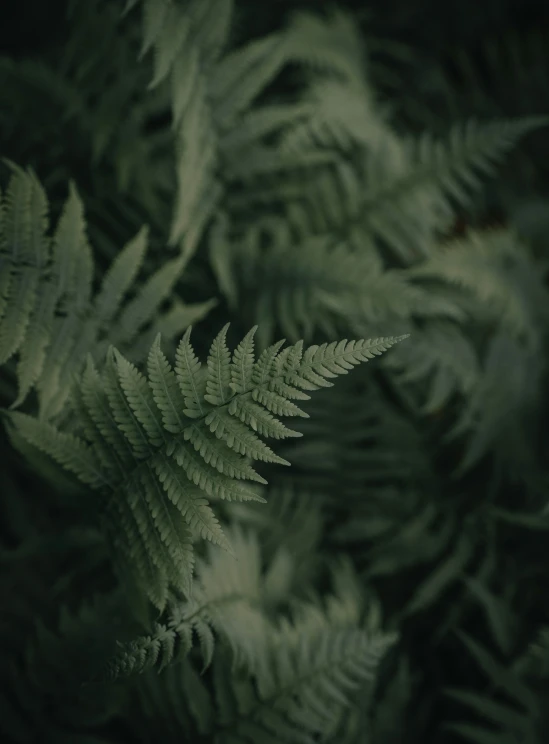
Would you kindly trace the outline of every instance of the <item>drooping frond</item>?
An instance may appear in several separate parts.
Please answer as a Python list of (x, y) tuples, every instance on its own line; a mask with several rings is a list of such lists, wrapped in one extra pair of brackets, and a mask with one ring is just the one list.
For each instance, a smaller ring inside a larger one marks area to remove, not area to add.
[[(303, 350), (303, 341), (280, 351), (280, 342), (268, 348), (255, 360), (249, 333), (232, 355), (226, 346), (226, 326), (213, 341), (206, 368), (202, 367), (192, 348), (188, 331), (179, 343), (174, 370), (155, 343), (150, 353), (147, 377), (112, 347), (101, 375), (90, 360), (78, 386), (75, 410), (82, 434), (55, 433), (54, 427), (45, 432), (42, 424), (21, 413), (11, 418), (21, 435), (90, 485), (100, 488), (104, 494), (103, 524), (119, 558), (128, 562), (139, 586), (160, 609), (165, 608), (171, 583), (189, 595), (192, 575), (192, 541), (202, 538), (228, 549), (229, 546), (207, 499), (262, 500), (257, 491), (240, 483), (246, 479), (261, 483), (265, 481), (251, 466), (249, 460), (288, 464), (268, 447), (259, 435), (281, 439), (293, 434), (280, 423), (277, 415), (299, 415), (300, 409), (292, 400), (308, 400), (308, 392), (333, 385), (329, 380), (390, 349), (401, 337), (326, 343)], [(89, 460), (98, 471), (97, 479), (92, 482)]]

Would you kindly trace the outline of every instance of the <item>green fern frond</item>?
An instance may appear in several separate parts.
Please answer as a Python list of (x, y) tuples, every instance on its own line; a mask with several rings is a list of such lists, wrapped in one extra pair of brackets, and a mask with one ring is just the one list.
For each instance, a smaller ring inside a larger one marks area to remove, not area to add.
[(398, 357), (390, 360), (388, 366), (394, 373), (398, 384), (420, 384), (420, 405), (425, 413), (437, 411), (448, 403), (457, 392), (467, 399), (473, 392), (481, 377), (481, 370), (478, 355), (473, 345), (457, 324), (441, 321), (431, 320), (422, 328), (413, 328), (413, 335), (418, 338), (418, 346), (411, 349), (409, 344), (401, 348)]
[[(292, 602), (293, 612), (272, 614), (273, 606), (267, 585), (278, 560), (275, 555), (262, 571), (263, 542), (257, 533), (232, 524), (231, 535), (237, 560), (227, 562), (219, 552), (210, 551), (208, 558), (198, 561), (197, 594), (191, 601), (179, 602), (170, 610), (167, 626), (156, 626), (151, 635), (126, 646), (109, 668), (116, 674), (146, 671), (135, 683), (138, 694), (155, 720), (160, 710), (174, 728), (189, 733), (195, 730), (223, 742), (276, 740), (314, 742), (316, 736), (336, 729), (355, 704), (354, 690), (363, 693), (375, 678), (380, 660), (396, 639), (395, 635), (381, 631), (381, 617), (376, 604), (372, 602), (365, 613), (362, 586), (349, 561), (334, 562), (332, 574), (334, 593), (323, 600)], [(194, 630), (199, 638), (201, 663), (212, 666), (206, 676), (195, 673), (193, 655), (188, 653)], [(173, 650), (181, 662), (169, 665), (160, 678), (147, 670), (165, 666), (165, 658), (174, 658)], [(215, 630), (215, 652), (212, 659), (212, 635), (208, 627)], [(288, 556), (294, 567), (297, 560)]]
[[(533, 296), (538, 297), (545, 291), (537, 275), (532, 271), (526, 251), (512, 232), (506, 229), (485, 231), (471, 231), (465, 237), (446, 243), (437, 253), (421, 264), (409, 270), (408, 275), (417, 279), (443, 282), (463, 289), (476, 300), (477, 305), (473, 310), (484, 310), (506, 330), (520, 339), (532, 341), (532, 337), (535, 333), (535, 309), (529, 299)], [(530, 286), (521, 286), (520, 280), (524, 275)]]
[(229, 240), (227, 219), (219, 218), (210, 236), (210, 257), (219, 284), (232, 308), (256, 319), (260, 330), (259, 340), (262, 346), (270, 344), (277, 325), (292, 342), (300, 338), (310, 339), (319, 327), (330, 337), (351, 326), (361, 333), (386, 323), (403, 323), (414, 317), (423, 318), (433, 316), (462, 320), (465, 313), (450, 299), (408, 281), (401, 270), (383, 270), (381, 261), (374, 252), (353, 250), (344, 243), (337, 243), (330, 234), (310, 237), (296, 246), (289, 232), (287, 222), (278, 218), (265, 219), (249, 227), (242, 240)]
[(330, 15), (322, 17), (318, 15), (302, 11), (296, 12), (291, 17), (288, 32), (288, 45), (292, 59), (310, 67), (314, 70), (337, 76), (346, 82), (359, 86), (363, 83), (366, 70), (366, 56), (364, 46), (357, 25), (351, 15), (341, 10), (333, 10)]
[(263, 596), (266, 605), (275, 609), (286, 602), (289, 595), (301, 596), (304, 587), (310, 586), (319, 566), (318, 548), (323, 535), (325, 518), (322, 509), (327, 503), (325, 496), (319, 489), (304, 490), (297, 477), (294, 484), (292, 479), (277, 483), (267, 490), (267, 504), (247, 503), (243, 504), (231, 503), (228, 508), (228, 516), (248, 529), (253, 528), (258, 535), (267, 566), (263, 582)]
[(228, 530), (233, 555), (228, 557), (219, 551), (209, 550), (206, 557), (197, 561), (196, 570), (197, 577), (193, 589), (192, 599), (171, 604), (165, 624), (156, 623), (150, 635), (139, 638), (125, 645), (107, 667), (106, 675), (112, 679), (142, 673), (153, 667), (161, 671), (175, 660), (186, 656), (193, 646), (193, 633), (198, 638), (205, 671), (212, 661), (215, 641), (213, 631), (232, 648), (234, 666), (245, 664), (250, 670), (254, 667), (257, 651), (267, 640), (268, 622), (263, 610), (261, 564), (258, 539), (255, 533), (233, 524)]
[[(286, 38), (284, 34), (274, 33), (252, 42), (231, 52), (218, 62), (213, 74), (210, 88), (217, 118), (222, 132), (231, 132), (241, 116), (247, 112), (254, 101), (279, 72), (288, 59)], [(256, 116), (265, 117), (263, 111), (272, 114), (273, 109), (258, 109)], [(283, 116), (281, 124), (286, 123), (287, 117)], [(275, 122), (272, 118), (269, 123), (269, 129)], [(298, 112), (296, 108), (293, 112), (293, 120)], [(225, 146), (229, 141), (225, 140)]]
[[(87, 483), (105, 491), (107, 516), (103, 521), (117, 551), (135, 562), (136, 582), (161, 610), (166, 604), (170, 582), (188, 594), (192, 567), (187, 558), (192, 552), (190, 540), (202, 538), (229, 547), (206, 497), (241, 501), (262, 499), (254, 490), (240, 486), (240, 480), (261, 480), (246, 459), (285, 463), (253, 432), (263, 418), (263, 431), (281, 438), (290, 433), (276, 426), (275, 411), (281, 410), (279, 401), (310, 398), (307, 392), (333, 385), (325, 379), (346, 373), (355, 366), (385, 352), (401, 338), (334, 342), (304, 349), (301, 342), (280, 352), (278, 343), (254, 361), (250, 333), (231, 356), (225, 341), (227, 325), (213, 341), (206, 369), (202, 368), (190, 344), (190, 330), (179, 343), (175, 371), (159, 352), (158, 343), (151, 352), (150, 379), (144, 376), (118, 352), (111, 348), (102, 376), (97, 373), (91, 360), (79, 385), (82, 436), (57, 432), (19, 414), (11, 419), (21, 434)], [(231, 370), (242, 369), (243, 348), (246, 352), (244, 375), (247, 387), (236, 394), (231, 388)], [(89, 458), (101, 475), (90, 476)], [(284, 414), (294, 413), (293, 405), (284, 407)], [(187, 526), (181, 534), (181, 523)]]
[(304, 109), (301, 104), (252, 108), (259, 95), (279, 73), (289, 59), (287, 33), (275, 33), (224, 54), (232, 13), (232, 0), (196, 0), (184, 6), (169, 0), (143, 0), (143, 53), (154, 49), (155, 69), (151, 88), (169, 79), (176, 152), (177, 189), (169, 244), (179, 244), (187, 261), (193, 254), (210, 219), (215, 213), (224, 194), (221, 183), (247, 178), (258, 169), (281, 168), (279, 149), (265, 146), (265, 140), (301, 118)]
[[(336, 730), (351, 705), (350, 695), (374, 680), (380, 662), (396, 638), (378, 631), (370, 634), (352, 627), (344, 629), (333, 627), (326, 618), (313, 628), (297, 627), (290, 623), (283, 623), (278, 633), (264, 649), (262, 662), (254, 674), (231, 669), (226, 657), (219, 648), (213, 659), (212, 678), (213, 691), (194, 671), (188, 658), (182, 664), (171, 666), (154, 684), (179, 691), (175, 698), (180, 708), (178, 728), (188, 731), (191, 720), (192, 727), (224, 744), (253, 741), (304, 742), (312, 744), (320, 734), (325, 737)], [(147, 696), (153, 679), (146, 676), (139, 686), (140, 695)], [(154, 696), (148, 706), (154, 710), (159, 707), (160, 699)], [(161, 706), (169, 710), (172, 706), (165, 703)], [(192, 698), (194, 705), (187, 704)]]
[[(352, 211), (353, 219), (339, 217), (339, 229), (345, 228), (345, 234), (356, 228), (388, 245), (401, 260), (409, 261), (416, 256), (430, 254), (433, 234), (445, 230), (456, 206), (469, 207), (476, 192), (481, 185), (480, 175), (492, 175), (497, 164), (523, 136), (548, 123), (544, 117), (535, 117), (479, 123), (471, 119), (463, 125), (454, 124), (445, 140), (439, 140), (426, 133), (416, 140), (400, 140), (384, 121), (371, 116), (369, 103), (364, 91), (330, 81), (323, 81), (312, 88), (312, 113), (285, 135), (281, 146), (283, 151), (296, 153), (324, 148), (336, 148), (350, 155), (357, 146), (361, 150), (357, 160), (357, 179), (360, 184), (360, 195)], [(340, 175), (335, 169), (330, 175), (332, 193), (346, 189)]]
[(213, 124), (208, 83), (208, 72), (224, 45), (231, 16), (232, 2), (228, 0), (189, 3), (186, 7), (171, 0), (143, 0), (143, 12), (142, 55), (152, 48), (154, 52), (154, 75), (149, 87), (154, 89), (167, 78), (169, 79), (177, 161), (177, 190), (169, 241), (171, 245), (179, 244), (186, 259), (190, 258), (196, 247), (202, 231), (220, 196), (220, 186), (215, 176), (217, 137)]
[[(535, 449), (535, 434), (529, 435), (528, 418), (536, 415), (541, 397), (542, 371), (537, 355), (505, 333), (500, 332), (493, 335), (488, 346), (482, 370), (470, 395), (462, 415), (448, 435), (450, 439), (468, 432), (464, 454), (455, 475), (465, 473), (491, 451), (495, 456), (496, 471), (501, 472), (503, 467), (509, 476), (525, 481), (529, 472), (534, 468), (532, 453)], [(506, 375), (501, 374), (502, 367), (506, 370)]]
[[(407, 214), (411, 217), (405, 201), (411, 206), (410, 195), (414, 193), (423, 196), (423, 200), (434, 218), (433, 227), (439, 230), (446, 227), (454, 205), (470, 206), (472, 197), (481, 184), (478, 174), (491, 175), (500, 159), (526, 134), (547, 123), (541, 116), (515, 120), (504, 120), (479, 124), (472, 119), (464, 125), (454, 125), (445, 141), (438, 141), (428, 134), (409, 144), (408, 167), (396, 178), (390, 175), (384, 183), (376, 182), (376, 186), (367, 190), (363, 205), (362, 223), (396, 248), (399, 244), (392, 236), (391, 223), (401, 223)], [(375, 183), (370, 178), (366, 183)]]
[(181, 259), (168, 262), (152, 275), (131, 301), (124, 302), (143, 261), (149, 232), (144, 228), (124, 247), (106, 274), (96, 297), (92, 298), (93, 261), (86, 234), (86, 223), (82, 202), (74, 185), (70, 185), (69, 195), (52, 238), (48, 236), (48, 201), (44, 190), (33, 172), (9, 163), (13, 173), (1, 206), (2, 220), (0, 227), (0, 364), (18, 354), (16, 372), (20, 392), (12, 407), (20, 406), (34, 387), (38, 392), (41, 417), (50, 418), (60, 412), (70, 392), (73, 376), (80, 373), (88, 352), (98, 359), (112, 342), (134, 358), (139, 349), (136, 337), (159, 324), (168, 331), (168, 337), (179, 334), (193, 318), (201, 318), (212, 306), (212, 301), (194, 306), (179, 306), (173, 317), (160, 315), (160, 306), (170, 295), (183, 267)]

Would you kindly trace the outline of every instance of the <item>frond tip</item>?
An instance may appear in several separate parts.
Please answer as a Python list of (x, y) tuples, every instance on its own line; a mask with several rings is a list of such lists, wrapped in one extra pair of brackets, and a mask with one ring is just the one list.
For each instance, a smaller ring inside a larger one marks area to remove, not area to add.
[(304, 349), (301, 341), (282, 350), (282, 341), (266, 349), (256, 361), (253, 345), (254, 327), (231, 354), (226, 342), (227, 324), (212, 343), (206, 366), (201, 364), (190, 343), (190, 327), (178, 345), (175, 369), (161, 352), (159, 336), (151, 346), (146, 376), (111, 346), (103, 372), (96, 371), (91, 357), (73, 398), (77, 427), (70, 435), (20, 414), (12, 414), (12, 423), (23, 437), (73, 473), (88, 486), (99, 489), (105, 495), (103, 523), (117, 554), (129, 567), (140, 587), (160, 610), (165, 607), (171, 584), (189, 595), (193, 570), (193, 542), (201, 538), (230, 551), (231, 548), (206, 497), (236, 501), (264, 501), (254, 488), (244, 488), (239, 481), (250, 480), (263, 485), (265, 481), (254, 469), (248, 460), (290, 465), (267, 446), (260, 436), (278, 439), (300, 435), (280, 423), (277, 416), (306, 416), (292, 400), (309, 400), (309, 392), (332, 385), (331, 379), (383, 353), (406, 336), (324, 343)]

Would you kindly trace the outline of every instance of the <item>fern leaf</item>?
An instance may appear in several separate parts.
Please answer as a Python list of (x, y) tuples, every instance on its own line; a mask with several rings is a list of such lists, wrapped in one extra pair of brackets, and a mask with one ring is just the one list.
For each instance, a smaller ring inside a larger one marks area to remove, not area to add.
[(254, 348), (254, 336), (258, 326), (254, 326), (246, 335), (236, 348), (233, 354), (230, 372), (231, 376), (230, 387), (234, 393), (244, 393), (250, 386), (255, 361)]
[(214, 467), (221, 473), (225, 474), (232, 478), (253, 480), (265, 484), (265, 479), (255, 472), (245, 459), (237, 454), (228, 446), (224, 446), (210, 431), (199, 426), (190, 426), (185, 429), (184, 438), (192, 443), (196, 451), (200, 453), (205, 463)]
[(91, 356), (88, 356), (86, 367), (82, 376), (79, 391), (84, 405), (91, 420), (97, 429), (97, 437), (105, 442), (106, 448), (113, 468), (118, 468), (120, 473), (124, 473), (124, 468), (130, 466), (134, 459), (133, 452), (125, 436), (118, 426), (109, 403), (105, 388), (104, 381), (95, 368)]
[(45, 192), (34, 174), (10, 163), (13, 173), (0, 207), (3, 216), (0, 237), (0, 353), (3, 361), (18, 352), (17, 373), (18, 395), (11, 408), (21, 405), (34, 386), (38, 393), (41, 418), (52, 418), (62, 410), (73, 384), (73, 376), (81, 374), (88, 352), (95, 358), (103, 356), (110, 342), (125, 347), (133, 343), (136, 351), (135, 335), (147, 325), (164, 323), (168, 335), (179, 334), (192, 319), (201, 318), (212, 306), (212, 301), (181, 310), (181, 303), (172, 314), (157, 319), (159, 307), (171, 292), (183, 264), (181, 259), (169, 262), (153, 275), (131, 302), (127, 303), (116, 324), (110, 323), (120, 310), (128, 290), (142, 262), (147, 238), (147, 229), (143, 228), (125, 247), (107, 272), (99, 292), (92, 301), (93, 266), (82, 202), (73, 183), (51, 240), (48, 236), (48, 204)]
[(143, 262), (148, 239), (148, 229), (144, 226), (133, 239), (120, 252), (106, 274), (102, 282), (101, 289), (95, 299), (94, 306), (94, 313), (98, 323), (102, 327), (111, 321), (119, 307), (124, 296), (132, 285)]
[(287, 60), (287, 48), (285, 36), (281, 34), (273, 34), (248, 44), (225, 56), (214, 73), (210, 87), (217, 118), (222, 128), (226, 129), (232, 125), (239, 114), (249, 108), (254, 99), (274, 78)]
[(48, 347), (53, 332), (56, 297), (52, 287), (49, 283), (45, 283), (40, 294), (38, 301), (30, 318), (24, 344), (21, 349), (17, 369), (18, 385), (19, 389), (17, 399), (12, 403), (12, 408), (16, 408), (23, 403), (31, 389), (36, 385), (44, 368), (48, 352)]
[(114, 356), (116, 362), (121, 387), (132, 410), (144, 430), (149, 441), (157, 448), (165, 442), (161, 414), (154, 399), (153, 394), (146, 377), (139, 372), (136, 367), (115, 351)]
[[(132, 569), (138, 585), (159, 609), (164, 609), (172, 585), (188, 595), (192, 570), (192, 540), (204, 539), (231, 551), (231, 547), (206, 497), (236, 501), (263, 500), (256, 489), (241, 486), (241, 479), (264, 483), (245, 458), (289, 465), (260, 439), (256, 432), (279, 439), (297, 435), (277, 421), (273, 410), (300, 415), (287, 398), (300, 397), (301, 389), (316, 390), (326, 384), (326, 378), (346, 373), (354, 366), (386, 351), (401, 338), (336, 342), (303, 350), (302, 341), (280, 352), (280, 342), (263, 352), (256, 363), (251, 345), (253, 328), (232, 356), (226, 343), (227, 325), (212, 342), (205, 375), (190, 343), (190, 327), (177, 348), (175, 373), (161, 352), (159, 337), (149, 353), (148, 378), (111, 346), (101, 378), (90, 359), (79, 385), (80, 392), (74, 404), (78, 427), (87, 441), (52, 428), (42, 429), (31, 419), (13, 419), (25, 439), (42, 448), (89, 485), (103, 489), (103, 522), (115, 551)], [(238, 393), (231, 389), (231, 377), (237, 380)], [(61, 454), (61, 445), (66, 443), (70, 456)], [(50, 442), (40, 442), (39, 433), (46, 433)]]
[(46, 422), (40, 422), (25, 413), (11, 412), (10, 417), (11, 421), (25, 440), (47, 454), (58, 463), (73, 473), (84, 483), (96, 488), (105, 484), (105, 476), (93, 450), (80, 438), (58, 430)]
[(214, 341), (212, 345), (207, 364), (208, 370), (208, 375), (206, 381), (206, 391), (204, 398), (214, 406), (222, 406), (228, 399), (231, 394), (230, 383), (230, 367), (231, 357), (226, 342), (226, 336), (229, 325), (226, 324)]
[[(200, 457), (196, 457), (188, 448), (178, 447), (173, 451), (173, 456), (176, 461), (185, 471), (189, 480), (200, 487), (208, 496), (231, 501), (265, 501), (255, 490), (243, 487), (234, 481), (232, 477), (212, 472), (210, 462), (213, 466), (213, 459), (208, 458), (210, 453), (206, 452)], [(260, 480), (254, 476), (252, 480)]]
[[(228, 412), (232, 415), (237, 415), (240, 420), (262, 436), (280, 439), (288, 437), (299, 437), (303, 435), (288, 428), (266, 410), (249, 399), (249, 398), (234, 398), (229, 405)], [(283, 414), (278, 415), (291, 415), (287, 413)]]
[(184, 426), (183, 418), (184, 400), (178, 385), (177, 377), (169, 362), (162, 352), (160, 345), (160, 334), (158, 334), (151, 348), (148, 358), (148, 372), (150, 384), (155, 402), (162, 416), (162, 422), (165, 429), (172, 434), (178, 434), (183, 430)]
[(180, 276), (184, 266), (183, 260), (179, 257), (166, 262), (154, 273), (150, 277), (138, 292), (135, 298), (126, 305), (118, 320), (116, 329), (110, 336), (111, 343), (117, 346), (125, 346), (131, 343), (142, 330), (148, 324), (155, 318), (162, 302), (170, 296), (176, 283)]
[[(168, 0), (163, 1), (153, 0), (144, 0), (143, 5), (143, 22), (141, 56), (144, 56), (157, 41), (166, 23), (170, 4)], [(140, 0), (133, 0), (128, 5), (124, 12), (127, 13)]]
[(249, 427), (230, 415), (230, 412), (216, 409), (208, 414), (205, 419), (206, 424), (217, 437), (224, 440), (231, 449), (238, 453), (253, 459), (287, 465), (291, 463), (273, 454), (271, 449), (258, 438)]
[(111, 347), (108, 354), (103, 379), (105, 389), (114, 418), (130, 445), (134, 456), (138, 459), (144, 459), (150, 452), (149, 443), (144, 428), (140, 423), (130, 405), (119, 383), (115, 350)]
[[(144, 20), (149, 23), (146, 30), (147, 36), (144, 40), (142, 54), (151, 46), (150, 37), (154, 34), (156, 38), (154, 61), (154, 76), (148, 87), (151, 89), (159, 85), (170, 72), (177, 57), (181, 52), (191, 29), (189, 19), (181, 10), (180, 6), (171, 2), (167, 3), (163, 0), (145, 3), (146, 10), (156, 5), (154, 17), (151, 11)], [(158, 13), (162, 13), (161, 24), (157, 31)], [(157, 6), (165, 6), (159, 11)], [(153, 23), (152, 29), (150, 23), (151, 19)]]
[(171, 501), (188, 523), (193, 534), (202, 539), (206, 539), (222, 547), (230, 552), (230, 546), (226, 539), (216, 518), (201, 490), (192, 487), (186, 474), (179, 469), (169, 458), (162, 458), (157, 461), (156, 466), (157, 475)]
[(173, 507), (171, 503), (167, 501), (158, 478), (147, 467), (142, 476), (145, 495), (151, 513), (161, 538), (174, 564), (172, 581), (176, 583), (180, 580), (186, 594), (190, 594), (191, 588), (194, 563), (194, 557), (192, 541), (192, 530), (187, 527), (187, 522), (179, 509)]

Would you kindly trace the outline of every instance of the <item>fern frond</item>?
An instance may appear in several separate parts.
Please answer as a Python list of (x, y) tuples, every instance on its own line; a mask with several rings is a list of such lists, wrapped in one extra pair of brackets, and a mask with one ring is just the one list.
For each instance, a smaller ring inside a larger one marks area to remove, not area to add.
[(438, 141), (428, 134), (409, 144), (408, 167), (397, 177), (391, 176), (382, 183), (368, 189), (363, 205), (363, 224), (396, 248), (398, 244), (392, 235), (391, 223), (402, 222), (406, 215), (411, 219), (413, 214), (406, 207), (406, 199), (411, 207), (410, 195), (415, 193), (431, 214), (431, 223), (436, 231), (446, 227), (454, 205), (470, 207), (472, 197), (481, 184), (477, 174), (490, 175), (495, 171), (495, 166), (510, 149), (525, 135), (547, 122), (541, 118), (532, 117), (514, 120), (504, 120), (479, 124), (472, 119), (463, 125), (454, 124), (445, 141)]
[[(413, 257), (430, 254), (433, 231), (439, 233), (446, 229), (456, 206), (469, 207), (481, 183), (480, 176), (492, 175), (497, 164), (522, 137), (547, 123), (543, 116), (481, 123), (471, 120), (462, 125), (454, 124), (446, 138), (438, 140), (426, 132), (416, 140), (401, 140), (382, 119), (373, 118), (365, 91), (328, 80), (316, 84), (310, 92), (312, 113), (284, 135), (281, 146), (283, 151), (295, 153), (323, 148), (343, 150), (347, 157), (353, 156), (356, 160), (360, 194), (352, 211), (352, 219), (345, 218), (343, 210), (337, 224), (347, 234), (356, 227), (388, 245), (400, 259), (409, 262)], [(346, 189), (340, 174), (335, 170), (330, 173), (331, 192)]]
[(341, 10), (334, 10), (324, 17), (303, 11), (293, 13), (288, 30), (290, 52), (292, 59), (309, 66), (314, 70), (338, 76), (348, 83), (359, 85), (364, 81), (366, 61), (365, 49), (356, 24), (351, 15)]
[[(496, 471), (501, 474), (503, 468), (513, 478), (525, 479), (534, 466), (532, 453), (535, 449), (534, 434), (530, 435), (527, 423), (528, 417), (536, 416), (541, 398), (541, 387), (542, 371), (537, 355), (505, 333), (501, 332), (494, 335), (488, 346), (482, 370), (470, 395), (462, 415), (448, 435), (450, 439), (468, 432), (464, 455), (455, 474), (466, 472), (491, 451), (495, 456)], [(502, 367), (506, 369), (506, 375), (501, 374)]]
[(473, 345), (457, 324), (432, 320), (427, 323), (424, 328), (414, 328), (413, 333), (418, 339), (418, 345), (412, 349), (409, 345), (403, 346), (397, 359), (390, 359), (389, 368), (395, 372), (396, 380), (401, 384), (420, 384), (424, 389), (420, 394), (422, 399), (420, 405), (425, 412), (432, 412), (438, 410), (449, 402), (455, 394), (459, 393), (467, 398), (472, 394), (481, 377), (479, 358)]
[(209, 0), (205, 3), (192, 2), (185, 7), (170, 0), (143, 0), (142, 55), (152, 48), (154, 52), (154, 73), (149, 88), (155, 88), (168, 77), (171, 93), (173, 124), (177, 157), (177, 191), (170, 235), (170, 245), (181, 245), (183, 255), (188, 259), (195, 250), (202, 231), (220, 196), (220, 187), (215, 176), (217, 138), (214, 128), (209, 95), (208, 72), (225, 44), (232, 8), (231, 0)]
[(48, 235), (48, 202), (45, 191), (32, 171), (10, 164), (13, 173), (1, 206), (2, 220), (0, 226), (0, 364), (18, 354), (16, 373), (20, 392), (12, 407), (20, 406), (34, 387), (38, 393), (41, 417), (50, 418), (59, 413), (66, 401), (72, 385), (73, 376), (80, 374), (88, 352), (95, 358), (101, 357), (113, 342), (127, 353), (136, 352), (136, 336), (159, 323), (168, 331), (167, 336), (179, 335), (193, 318), (201, 318), (212, 306), (212, 302), (181, 308), (173, 316), (159, 317), (159, 307), (170, 295), (183, 267), (181, 259), (168, 262), (152, 275), (131, 301), (125, 302), (127, 294), (142, 263), (146, 247), (148, 231), (144, 228), (124, 247), (106, 274), (97, 295), (92, 297), (93, 261), (87, 238), (83, 205), (74, 184), (70, 185), (69, 194), (52, 239)]
[(165, 624), (155, 624), (151, 633), (127, 644), (109, 664), (105, 674), (112, 679), (142, 673), (153, 667), (160, 671), (188, 654), (193, 646), (193, 633), (197, 635), (205, 670), (212, 661), (215, 641), (213, 630), (232, 648), (234, 665), (246, 664), (250, 670), (254, 667), (257, 650), (265, 643), (269, 625), (262, 608), (262, 588), (259, 544), (256, 535), (234, 524), (228, 529), (233, 555), (229, 557), (218, 551), (210, 550), (205, 558), (197, 561), (197, 576), (191, 599), (173, 604), (168, 611)]
[[(278, 73), (288, 59), (286, 38), (283, 34), (275, 33), (254, 41), (226, 55), (217, 65), (212, 77), (210, 88), (217, 119), (222, 131), (232, 131), (240, 115), (245, 113), (250, 107), (254, 100)], [(269, 125), (274, 126), (272, 119)]]
[[(263, 541), (256, 532), (233, 524), (229, 529), (237, 560), (229, 560), (214, 550), (198, 562), (196, 594), (191, 600), (175, 602), (162, 626), (157, 624), (150, 635), (125, 646), (109, 668), (115, 674), (147, 672), (135, 682), (139, 697), (147, 700), (148, 715), (161, 711), (175, 731), (200, 732), (222, 742), (276, 740), (313, 742), (318, 734), (335, 730), (349, 710), (354, 690), (363, 694), (376, 675), (378, 664), (397, 637), (381, 630), (381, 616), (374, 602), (365, 610), (362, 586), (349, 561), (333, 563), (333, 584), (335, 592), (322, 600), (291, 602), (294, 611), (288, 616), (287, 607), (273, 617), (273, 589), (280, 563), (278, 550), (268, 561), (262, 560)], [(193, 632), (199, 638), (201, 662), (212, 667), (207, 676), (198, 676), (194, 669), (194, 657), (189, 648)], [(166, 658), (180, 660), (170, 665), (160, 677), (150, 675), (154, 668), (164, 667)], [(297, 568), (297, 559), (288, 553), (289, 572)], [(286, 599), (291, 599), (290, 586), (285, 584)], [(194, 693), (189, 696), (188, 684), (192, 684)]]
[[(256, 408), (273, 414), (273, 400), (308, 399), (308, 392), (333, 384), (325, 379), (346, 373), (355, 366), (383, 353), (399, 341), (400, 337), (335, 342), (303, 350), (301, 342), (280, 352), (278, 343), (255, 362), (248, 335), (231, 356), (226, 343), (227, 325), (212, 343), (207, 370), (203, 371), (190, 343), (190, 330), (181, 341), (173, 374), (156, 343), (151, 352), (150, 377), (145, 377), (115, 349), (111, 349), (101, 378), (90, 361), (80, 384), (83, 438), (50, 429), (46, 432), (26, 416), (11, 419), (21, 435), (48, 452), (58, 463), (73, 470), (86, 483), (104, 489), (108, 516), (106, 523), (116, 551), (135, 560), (134, 572), (139, 586), (160, 609), (164, 608), (171, 582), (188, 593), (191, 570), (182, 571), (182, 562), (190, 551), (189, 537), (208, 540), (225, 548), (229, 547), (205, 496), (234, 500), (261, 500), (254, 490), (239, 485), (239, 479), (260, 481), (246, 458), (285, 463), (254, 433), (254, 428), (281, 438), (293, 434), (277, 424), (276, 418), (253, 412)], [(242, 350), (246, 347), (245, 386), (237, 393), (231, 389), (231, 370), (242, 368)], [(84, 453), (101, 467), (102, 484), (79, 466)], [(178, 541), (180, 523), (185, 523), (189, 532)], [(248, 416), (241, 416), (248, 400), (252, 405)], [(182, 393), (185, 407), (180, 410)], [(257, 425), (261, 415), (264, 426)], [(294, 412), (288, 406), (283, 413)]]
[(112, 321), (124, 297), (131, 287), (136, 278), (145, 256), (149, 229), (144, 226), (134, 238), (126, 244), (114, 261), (105, 275), (99, 292), (95, 299), (94, 310), (99, 324), (102, 328)]
[[(520, 339), (530, 339), (535, 332), (535, 309), (532, 305), (531, 297), (539, 298), (545, 290), (532, 269), (525, 250), (511, 231), (504, 229), (485, 231), (471, 231), (463, 238), (448, 242), (434, 255), (421, 264), (407, 271), (408, 275), (420, 280), (435, 280), (466, 290), (489, 315), (498, 321), (502, 327)], [(528, 286), (521, 286), (522, 277), (528, 282)]]
[(46, 422), (39, 421), (28, 415), (18, 412), (13, 412), (10, 416), (11, 421), (26, 441), (48, 455), (65, 468), (73, 473), (84, 483), (93, 487), (101, 487), (105, 482), (100, 461), (98, 461), (93, 450), (89, 448), (83, 440), (78, 437), (60, 431)]
[[(222, 647), (214, 655), (212, 673), (213, 690), (195, 673), (189, 658), (179, 665), (172, 665), (154, 685), (180, 691), (175, 698), (179, 701), (178, 729), (189, 731), (189, 717), (194, 728), (224, 744), (253, 741), (304, 742), (311, 744), (321, 735), (326, 736), (333, 733), (349, 710), (350, 695), (374, 681), (379, 663), (396, 638), (378, 630), (370, 633), (359, 630), (355, 627), (341, 628), (331, 625), (327, 617), (320, 617), (313, 628), (282, 621), (279, 630), (264, 648), (261, 663), (253, 673), (232, 670)], [(171, 720), (170, 705), (166, 705), (167, 695), (149, 697), (152, 678), (145, 676), (138, 689), (153, 710), (163, 707)], [(199, 705), (189, 705), (186, 701), (195, 700), (197, 687), (200, 691)]]
[(292, 342), (300, 338), (310, 339), (319, 328), (332, 337), (351, 326), (365, 333), (384, 323), (403, 323), (414, 317), (438, 316), (461, 320), (465, 314), (452, 300), (409, 281), (401, 270), (384, 270), (380, 259), (374, 252), (353, 250), (346, 243), (338, 243), (331, 234), (310, 236), (298, 245), (294, 244), (285, 221), (278, 218), (265, 219), (248, 228), (242, 240), (229, 240), (227, 219), (219, 218), (211, 234), (210, 245), (211, 262), (220, 286), (232, 308), (256, 319), (259, 327), (259, 341), (263, 347), (271, 342), (277, 325)]

